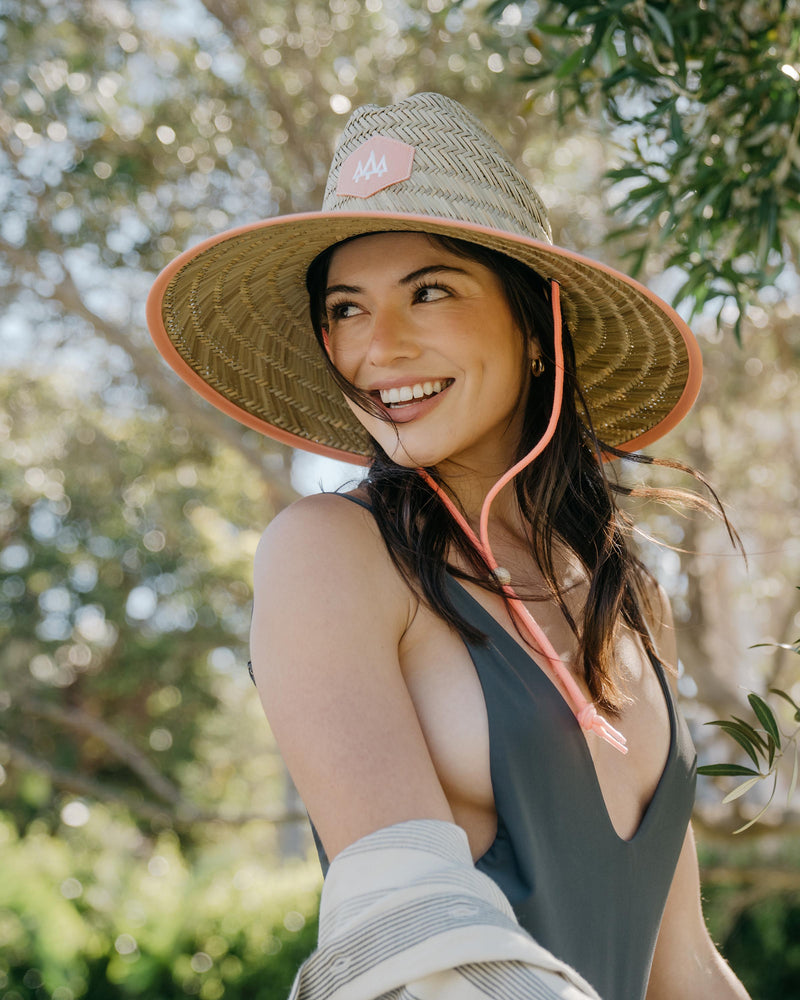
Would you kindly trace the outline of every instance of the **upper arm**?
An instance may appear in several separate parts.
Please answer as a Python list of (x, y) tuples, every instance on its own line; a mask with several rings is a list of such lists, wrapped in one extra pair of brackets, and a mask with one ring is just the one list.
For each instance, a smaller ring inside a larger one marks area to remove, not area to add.
[(691, 827), (689, 826), (672, 882), (660, 928), (647, 993), (647, 1000), (733, 1000), (748, 1000), (748, 996), (741, 984), (719, 954), (708, 933), (702, 912), (699, 874), (695, 844)]
[(255, 566), (251, 659), (261, 699), (280, 751), (330, 857), (355, 840), (379, 828), (408, 819), (432, 818), (452, 821), (452, 815), (439, 782), (400, 668), (397, 648), (410, 617), (411, 597), (394, 571), (371, 519), (363, 510), (332, 496), (309, 497), (281, 514), (266, 530), (258, 549)]
[[(678, 861), (664, 911), (653, 961), (646, 1000), (697, 1000), (700, 996), (706, 1000), (747, 1000), (747, 993), (719, 954), (709, 935), (702, 911), (700, 877), (693, 831), (689, 825)], [(670, 671), (670, 680), (674, 688), (677, 680), (678, 655), (673, 617), (668, 597), (661, 585), (655, 585), (649, 595), (651, 612), (648, 618), (657, 655)]]

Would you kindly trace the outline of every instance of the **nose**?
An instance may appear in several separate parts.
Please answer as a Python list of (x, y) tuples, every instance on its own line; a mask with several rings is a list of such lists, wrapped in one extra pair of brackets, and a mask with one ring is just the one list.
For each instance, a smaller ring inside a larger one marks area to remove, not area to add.
[(419, 352), (419, 346), (407, 316), (403, 311), (384, 303), (373, 312), (369, 340), (366, 352), (366, 361), (375, 367), (387, 367), (397, 360), (416, 357)]

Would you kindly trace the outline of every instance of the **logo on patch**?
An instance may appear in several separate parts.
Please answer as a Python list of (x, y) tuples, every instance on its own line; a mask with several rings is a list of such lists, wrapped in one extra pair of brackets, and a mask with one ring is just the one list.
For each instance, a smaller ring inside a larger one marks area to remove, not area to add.
[(415, 150), (412, 146), (384, 136), (374, 136), (349, 155), (342, 165), (336, 190), (337, 195), (367, 198), (379, 191), (409, 178), (411, 174)]
[(381, 156), (380, 160), (376, 161), (375, 152), (371, 151), (365, 164), (360, 158), (353, 175), (353, 182), (356, 183), (363, 180), (367, 180), (374, 176), (382, 176), (388, 173), (388, 168), (385, 155)]

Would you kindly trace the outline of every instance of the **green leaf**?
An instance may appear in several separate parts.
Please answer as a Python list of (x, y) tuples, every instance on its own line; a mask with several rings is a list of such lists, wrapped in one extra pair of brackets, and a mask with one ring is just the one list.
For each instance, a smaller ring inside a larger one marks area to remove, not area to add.
[[(636, 67), (624, 64), (606, 79), (602, 81), (602, 91), (607, 92), (612, 90), (619, 84), (638, 75)], [(612, 104), (611, 110), (616, 117), (620, 118), (622, 117), (615, 104)]]
[(489, 20), (493, 20), (501, 18), (507, 6), (509, 6), (510, 0), (494, 0), (486, 10), (485, 15)]
[(799, 706), (790, 695), (783, 691), (779, 689), (773, 688), (769, 688), (769, 691), (774, 694), (777, 695), (785, 700), (796, 710), (800, 710), (800, 704)]
[(766, 803), (760, 811), (749, 821), (741, 827), (734, 831), (734, 835), (743, 832), (755, 824), (767, 810), (771, 804), (777, 787), (777, 771), (774, 777), (773, 786), (769, 797)]
[(580, 48), (572, 52), (556, 70), (555, 75), (556, 79), (563, 79), (574, 74), (582, 64), (584, 55), (584, 50)]
[(670, 23), (662, 12), (652, 5), (648, 3), (645, 7), (648, 17), (655, 23), (666, 42), (672, 49), (675, 45), (675, 38)]
[(723, 720), (717, 720), (706, 724), (719, 727), (733, 739), (742, 747), (752, 760), (754, 764), (759, 765), (759, 759), (757, 753), (761, 748), (758, 744), (754, 743), (748, 732), (739, 724)]
[(730, 764), (712, 764), (710, 765), (704, 765), (697, 768), (697, 773), (706, 776), (748, 776), (763, 777), (761, 773), (751, 768), (742, 765)]
[(765, 751), (767, 747), (767, 743), (759, 733), (747, 722), (733, 715), (732, 719), (745, 729), (753, 742), (762, 746)]
[(685, 140), (681, 118), (674, 106), (670, 111), (669, 122), (670, 120), (670, 134), (672, 139), (680, 146)]
[(542, 34), (560, 37), (573, 37), (577, 35), (581, 35), (583, 29), (579, 27), (573, 27), (565, 25), (541, 23), (536, 22), (533, 27), (533, 30)]
[(583, 63), (588, 66), (592, 63), (601, 47), (605, 48), (609, 48), (614, 52), (613, 39), (608, 40), (612, 43), (607, 45), (607, 39), (608, 29), (596, 26), (592, 34), (591, 41), (584, 47), (583, 54)]
[(623, 180), (634, 178), (647, 178), (646, 174), (641, 167), (630, 165), (610, 170), (606, 173), (606, 177), (613, 183)]
[(777, 223), (777, 204), (774, 194), (771, 190), (762, 196), (759, 216), (760, 230), (757, 252), (757, 260), (762, 263), (766, 263), (769, 251), (774, 248)]
[(751, 787), (761, 780), (761, 776), (750, 778), (738, 786), (725, 796), (723, 800), (723, 804), (726, 804), (745, 794)]
[(748, 700), (753, 711), (764, 728), (774, 741), (777, 748), (781, 749), (781, 738), (776, 719), (771, 709), (758, 695), (752, 693), (748, 695)]

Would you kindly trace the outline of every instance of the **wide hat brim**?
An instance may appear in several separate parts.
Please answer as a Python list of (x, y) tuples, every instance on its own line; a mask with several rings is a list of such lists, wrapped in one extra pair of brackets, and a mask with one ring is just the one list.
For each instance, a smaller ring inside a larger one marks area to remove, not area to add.
[(560, 284), (562, 308), (574, 342), (578, 376), (599, 440), (627, 452), (645, 447), (674, 427), (689, 411), (700, 389), (702, 359), (694, 335), (675, 311), (642, 284), (609, 267), (551, 244), (476, 224), (407, 213), (339, 211), (295, 215), (264, 220), (224, 232), (184, 252), (159, 275), (147, 300), (147, 322), (160, 352), (180, 377), (211, 403), (240, 422), (283, 443), (348, 462), (366, 462), (372, 454), (368, 439), (329, 373), (311, 325), (305, 279), (309, 265), (323, 250), (350, 237), (379, 232), (421, 232), (458, 238), (505, 253)]

